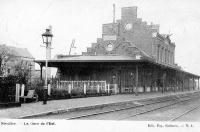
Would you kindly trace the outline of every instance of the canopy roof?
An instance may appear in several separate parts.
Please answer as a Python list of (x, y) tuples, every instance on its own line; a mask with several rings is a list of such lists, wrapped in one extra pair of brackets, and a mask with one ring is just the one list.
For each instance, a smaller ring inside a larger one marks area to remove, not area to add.
[[(98, 62), (113, 61), (131, 61), (140, 60), (135, 58), (136, 57), (128, 56), (114, 55), (98, 56), (100, 55), (96, 56), (95, 55), (93, 56), (87, 56), (78, 55), (74, 56), (65, 56), (61, 58), (57, 59), (51, 59), (47, 61), (52, 62)], [(40, 61), (42, 60), (38, 60), (36, 61)]]
[[(164, 68), (169, 69), (176, 70), (176, 71), (185, 73), (192, 76), (197, 77), (199, 78), (200, 76), (187, 72), (179, 68), (175, 65), (170, 65), (162, 63), (154, 62), (156, 61), (146, 58), (137, 58), (130, 56), (113, 55), (107, 56), (109, 55), (103, 56), (90, 56), (77, 55), (73, 56), (66, 56), (62, 58), (56, 59), (52, 59), (48, 60), (48, 63), (49, 67), (57, 67), (57, 66), (62, 64), (64, 63), (68, 64), (73, 63), (81, 64), (79, 63), (98, 63), (102, 62), (104, 63), (115, 62), (119, 63), (133, 62), (146, 62), (151, 64), (154, 65), (160, 66)], [(45, 60), (35, 60), (35, 62), (41, 65), (41, 66), (45, 66)]]

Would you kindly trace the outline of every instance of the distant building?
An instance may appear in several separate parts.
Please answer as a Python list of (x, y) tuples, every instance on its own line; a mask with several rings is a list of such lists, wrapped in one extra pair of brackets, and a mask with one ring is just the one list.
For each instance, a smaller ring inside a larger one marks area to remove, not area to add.
[[(21, 70), (28, 69), (30, 72), (35, 70), (34, 58), (29, 51), (25, 48), (21, 48), (5, 45), (0, 45), (1, 49), (2, 50), (7, 50), (3, 52), (5, 52), (5, 56), (2, 61), (2, 65), (3, 69), (2, 70), (3, 76), (11, 75), (15, 74), (16, 70), (16, 65), (21, 66)], [(0, 51), (2, 53), (3, 51)]]

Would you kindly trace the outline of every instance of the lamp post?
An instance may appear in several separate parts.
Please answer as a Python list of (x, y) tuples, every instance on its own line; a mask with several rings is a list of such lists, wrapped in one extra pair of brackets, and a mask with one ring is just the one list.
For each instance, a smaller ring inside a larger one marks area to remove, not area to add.
[(47, 104), (47, 90), (48, 86), (47, 81), (47, 77), (48, 73), (47, 75), (48, 69), (47, 71), (48, 63), (48, 56), (47, 51), (48, 53), (48, 48), (52, 48), (50, 46), (51, 44), (53, 35), (50, 31), (50, 29), (46, 29), (46, 32), (42, 34), (43, 44), (45, 45), (46, 49), (46, 58), (45, 69), (46, 73), (45, 80), (44, 91), (43, 95), (44, 93), (43, 104)]

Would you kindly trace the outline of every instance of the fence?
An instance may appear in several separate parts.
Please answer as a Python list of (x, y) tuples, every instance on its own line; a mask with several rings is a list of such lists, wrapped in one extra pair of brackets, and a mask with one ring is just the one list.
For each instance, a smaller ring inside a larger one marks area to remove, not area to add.
[(106, 81), (93, 81), (89, 80), (85, 81), (67, 81), (61, 80), (56, 82), (56, 88), (58, 89), (62, 89), (66, 90), (68, 94), (82, 94), (86, 95), (91, 94), (117, 94), (119, 90), (118, 89), (117, 84), (107, 84)]

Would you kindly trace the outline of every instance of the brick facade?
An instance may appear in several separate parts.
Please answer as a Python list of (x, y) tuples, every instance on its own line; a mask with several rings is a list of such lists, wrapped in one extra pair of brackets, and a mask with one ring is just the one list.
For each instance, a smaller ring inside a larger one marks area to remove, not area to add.
[(137, 7), (124, 7), (121, 11), (121, 19), (116, 21), (116, 22), (104, 24), (102, 26), (102, 38), (97, 38), (97, 43), (93, 43), (92, 46), (87, 49), (87, 52), (84, 52), (83, 55), (131, 55), (129, 50), (132, 50), (132, 55), (137, 54), (136, 52), (140, 53), (136, 50), (134, 49), (138, 49), (153, 59), (157, 62), (162, 63), (169, 65), (174, 65), (175, 44), (170, 41), (169, 35), (164, 35), (159, 33), (159, 25), (152, 24), (152, 22), (149, 26), (144, 20), (143, 22), (141, 18), (137, 18)]

